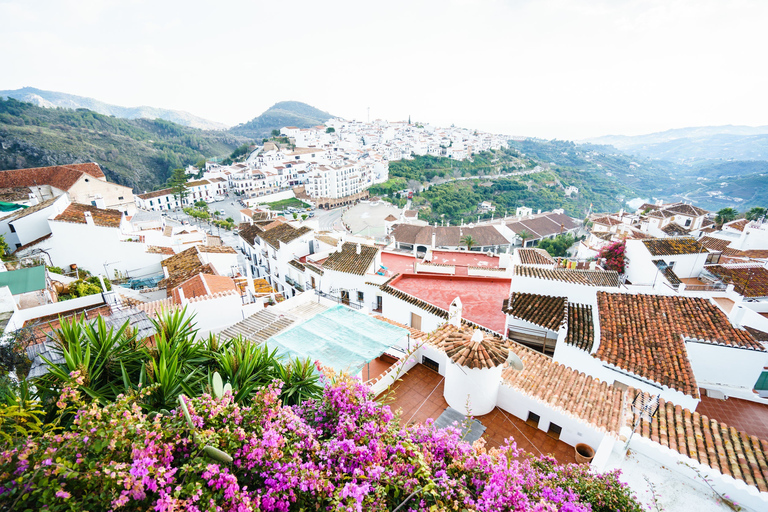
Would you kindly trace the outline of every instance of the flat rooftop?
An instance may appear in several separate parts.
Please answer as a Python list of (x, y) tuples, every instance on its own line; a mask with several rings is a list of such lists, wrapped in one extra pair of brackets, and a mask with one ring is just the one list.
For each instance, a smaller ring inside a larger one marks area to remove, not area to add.
[(738, 430), (762, 439), (768, 439), (768, 399), (765, 404), (731, 397), (725, 400), (710, 397), (706, 396), (706, 391), (701, 389), (701, 401), (696, 408), (696, 412), (723, 423)]
[(420, 260), (413, 256), (402, 254), (395, 254), (387, 252), (381, 252), (381, 264), (387, 268), (385, 275), (389, 277), (399, 273), (404, 274), (410, 274), (414, 273), (414, 263)]
[(432, 251), (432, 263), (461, 266), (469, 266), (493, 268), (499, 268), (499, 257), (488, 256), (480, 252), (464, 251)]
[[(393, 399), (389, 404), (393, 412), (401, 410), (400, 422), (403, 426), (415, 423), (424, 423), (428, 418), (437, 419), (448, 406), (443, 396), (444, 386), (444, 377), (418, 363), (390, 388)], [(501, 446), (506, 438), (513, 437), (519, 448), (536, 456), (548, 453), (561, 463), (575, 463), (574, 447), (550, 436), (545, 432), (496, 407), (490, 414), (474, 417), (487, 428), (481, 437), (486, 440), (488, 448)]]
[(502, 309), (503, 301), (509, 296), (511, 280), (505, 279), (444, 275), (418, 274), (405, 274), (390, 282), (390, 286), (413, 296), (435, 306), (448, 310), (452, 302), (457, 296), (461, 298), (463, 307), (462, 318), (497, 332), (504, 332), (506, 317)]

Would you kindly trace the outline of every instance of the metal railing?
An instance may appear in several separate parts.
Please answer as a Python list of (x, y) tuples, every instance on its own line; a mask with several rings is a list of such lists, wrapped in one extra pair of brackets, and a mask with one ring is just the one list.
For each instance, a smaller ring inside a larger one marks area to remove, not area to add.
[(297, 290), (303, 292), (304, 290), (303, 286), (293, 279), (287, 276), (285, 276), (285, 280), (286, 282)]
[(319, 296), (335, 302), (343, 304), (350, 307), (354, 309), (358, 309), (358, 310), (363, 308), (363, 303), (358, 302), (350, 300), (345, 300), (340, 297), (332, 296), (334, 295), (327, 294), (319, 290), (315, 289), (315, 293)]

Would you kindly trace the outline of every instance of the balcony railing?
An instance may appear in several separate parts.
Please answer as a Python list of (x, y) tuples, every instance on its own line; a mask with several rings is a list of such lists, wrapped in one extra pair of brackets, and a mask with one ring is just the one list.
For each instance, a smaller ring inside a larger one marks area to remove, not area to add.
[(285, 275), (285, 279), (286, 283), (287, 283), (298, 291), (303, 292), (304, 290), (303, 286), (296, 281), (291, 278)]

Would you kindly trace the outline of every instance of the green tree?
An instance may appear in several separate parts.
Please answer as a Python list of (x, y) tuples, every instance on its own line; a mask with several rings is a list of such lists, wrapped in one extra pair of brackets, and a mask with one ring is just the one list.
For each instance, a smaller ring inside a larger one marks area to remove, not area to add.
[(765, 217), (768, 213), (768, 210), (764, 207), (754, 207), (745, 213), (745, 218), (752, 221), (758, 220)]
[(552, 239), (544, 239), (539, 242), (538, 247), (547, 251), (552, 257), (566, 257), (568, 248), (575, 242), (574, 236), (568, 234), (566, 235), (559, 235)]
[(330, 134), (335, 133), (335, 128), (331, 127), (329, 127), (326, 129), (326, 133)]
[(524, 248), (525, 246), (525, 241), (533, 236), (529, 231), (524, 230), (517, 234), (517, 236), (521, 239), (522, 245)]
[(4, 257), (8, 254), (10, 250), (9, 246), (5, 240), (3, 235), (0, 235), (0, 257)]
[(733, 220), (738, 216), (738, 211), (731, 207), (727, 207), (718, 211), (716, 215), (715, 221), (718, 226), (720, 226)]
[(172, 171), (172, 174), (168, 181), (168, 185), (172, 190), (173, 196), (178, 200), (180, 205), (182, 204), (184, 199), (189, 195), (189, 191), (186, 186), (187, 180), (185, 170), (181, 168), (177, 168)]
[(465, 245), (466, 245), (468, 251), (472, 249), (476, 244), (476, 242), (472, 236), (470, 235), (465, 235), (465, 236), (461, 238), (461, 243)]
[(199, 200), (194, 203), (194, 207), (199, 208), (197, 209), (206, 210), (206, 212), (209, 208), (208, 204), (203, 200)]
[(271, 136), (274, 137), (279, 137), (280, 135), (280, 130), (276, 129), (273, 129), (271, 132)]

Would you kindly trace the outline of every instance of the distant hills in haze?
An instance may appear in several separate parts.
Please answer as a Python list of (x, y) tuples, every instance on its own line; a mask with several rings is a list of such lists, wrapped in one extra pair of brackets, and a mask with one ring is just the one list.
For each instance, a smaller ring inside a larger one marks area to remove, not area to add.
[(768, 160), (768, 125), (755, 127), (727, 125), (683, 128), (637, 136), (609, 135), (586, 140), (592, 144), (609, 145), (626, 153), (648, 158), (690, 163), (702, 160)]
[(295, 126), (301, 128), (308, 128), (312, 126), (321, 125), (334, 116), (302, 102), (292, 101), (284, 101), (275, 104), (259, 116), (246, 123), (238, 125), (229, 129), (230, 133), (254, 139), (260, 139), (269, 136), (272, 130), (287, 126)]
[(25, 87), (20, 89), (0, 91), (0, 99), (9, 97), (41, 107), (50, 108), (61, 107), (75, 110), (80, 108), (84, 108), (100, 114), (127, 119), (161, 119), (173, 122), (180, 125), (205, 130), (220, 130), (228, 128), (224, 124), (204, 119), (187, 112), (146, 106), (132, 107), (126, 107), (109, 104), (95, 99), (58, 92), (43, 90), (31, 87)]

